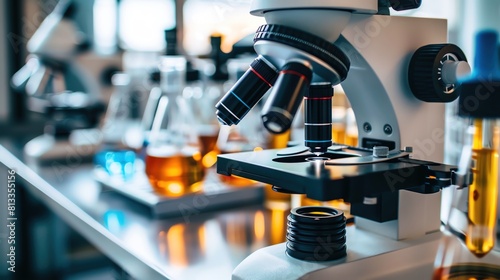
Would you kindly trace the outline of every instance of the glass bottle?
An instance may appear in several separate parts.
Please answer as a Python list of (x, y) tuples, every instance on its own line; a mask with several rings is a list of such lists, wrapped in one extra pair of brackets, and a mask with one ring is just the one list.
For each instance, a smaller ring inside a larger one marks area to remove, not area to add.
[(158, 102), (149, 138), (149, 144), (146, 149), (145, 164), (145, 171), (151, 184), (156, 192), (168, 196), (179, 196), (200, 191), (204, 173), (204, 169), (202, 165), (198, 139), (196, 132), (191, 126), (194, 120), (186, 99), (181, 96), (184, 83), (186, 62), (183, 57), (163, 57), (160, 68), (162, 95)]
[(474, 62), (474, 72), (460, 84), (459, 115), (466, 118), (469, 125), (466, 131), (466, 137), (457, 173), (456, 185), (452, 186), (454, 193), (447, 221), (435, 261), (433, 280), (446, 279), (500, 279), (500, 248), (498, 244), (499, 234), (497, 230), (499, 186), (498, 175), (499, 170), (500, 126), (500, 91), (498, 87), (500, 83), (500, 75), (497, 64), (498, 58), (498, 33), (486, 30), (478, 33), (476, 40), (476, 54)]

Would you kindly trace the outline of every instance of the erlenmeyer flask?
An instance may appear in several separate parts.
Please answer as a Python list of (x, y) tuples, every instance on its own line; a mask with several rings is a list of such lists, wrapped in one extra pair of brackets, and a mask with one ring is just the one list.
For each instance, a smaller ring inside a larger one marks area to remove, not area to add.
[(146, 149), (145, 164), (145, 171), (153, 187), (158, 193), (169, 196), (179, 196), (200, 191), (204, 173), (204, 169), (201, 163), (201, 157), (198, 138), (196, 132), (191, 126), (193, 122), (192, 115), (186, 100), (181, 95), (181, 88), (178, 83), (183, 83), (184, 75), (178, 72), (184, 69), (167, 68), (165, 64), (162, 70), (162, 80), (164, 79), (169, 82), (162, 87), (163, 93), (158, 103), (149, 137), (149, 143)]

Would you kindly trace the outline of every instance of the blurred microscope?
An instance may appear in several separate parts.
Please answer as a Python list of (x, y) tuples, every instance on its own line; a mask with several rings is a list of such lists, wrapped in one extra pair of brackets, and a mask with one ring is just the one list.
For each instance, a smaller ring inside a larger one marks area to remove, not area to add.
[(46, 116), (48, 120), (44, 129), (44, 134), (35, 138), (26, 144), (24, 150), (26, 155), (37, 160), (67, 159), (76, 157), (80, 159), (92, 157), (100, 143), (100, 135), (97, 129), (101, 116), (106, 108), (106, 103), (112, 90), (111, 81), (111, 75), (121, 69), (121, 55), (105, 56), (100, 56), (91, 51), (88, 39), (78, 28), (72, 18), (75, 14), (77, 7), (74, 2), (62, 0), (46, 18), (28, 42), (27, 47), (29, 55), (24, 66), (13, 75), (11, 83), (16, 91), (27, 95), (27, 105), (29, 110)]
[[(444, 158), (445, 103), (458, 99), (460, 79), (470, 74), (471, 69), (460, 47), (447, 43), (447, 21), (439, 19), (390, 16), (390, 9), (405, 10), (419, 8), (421, 1), (370, 0), (366, 1), (266, 1), (254, 0), (251, 9), (253, 15), (265, 17), (267, 24), (259, 27), (254, 37), (254, 47), (258, 55), (248, 70), (216, 105), (218, 120), (225, 125), (237, 125), (269, 90), (269, 94), (261, 113), (263, 124), (270, 132), (280, 134), (290, 129), (295, 115), (302, 102), (304, 107), (304, 146), (218, 156), (217, 173), (239, 176), (271, 184), (276, 191), (303, 195), (321, 201), (340, 199), (351, 203), (351, 214), (355, 216), (355, 225), (346, 227), (342, 212), (323, 207), (305, 207), (294, 209), (288, 218), (287, 242), (259, 250), (242, 262), (233, 273), (233, 279), (268, 279), (276, 277), (291, 279), (312, 277), (316, 279), (422, 279), (431, 277), (438, 244), (442, 236), (440, 229), (442, 221), (447, 221), (449, 211), (441, 207), (442, 198), (451, 195), (448, 186), (459, 184), (468, 185), (472, 179), (457, 175), (457, 167), (441, 164)], [(333, 86), (341, 83), (355, 113), (359, 132), (358, 145), (352, 146), (332, 142), (332, 108)]]

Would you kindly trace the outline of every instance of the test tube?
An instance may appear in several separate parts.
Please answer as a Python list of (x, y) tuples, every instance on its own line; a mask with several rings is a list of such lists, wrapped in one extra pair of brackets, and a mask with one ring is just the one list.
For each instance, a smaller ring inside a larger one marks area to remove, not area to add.
[(472, 164), (473, 182), (469, 187), (468, 213), (469, 219), (469, 223), (465, 239), (467, 248), (478, 257), (483, 257), (493, 249), (495, 244), (496, 233), (495, 228), (498, 203), (498, 158), (499, 136), (499, 128), (496, 120), (482, 119), (475, 119), (473, 125), (474, 131), (472, 147)]

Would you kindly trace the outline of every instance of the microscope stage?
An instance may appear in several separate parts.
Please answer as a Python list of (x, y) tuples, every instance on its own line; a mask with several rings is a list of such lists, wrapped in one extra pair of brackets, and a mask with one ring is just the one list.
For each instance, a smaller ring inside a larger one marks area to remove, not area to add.
[(322, 201), (337, 199), (343, 199), (348, 202), (362, 202), (364, 198), (386, 192), (394, 192), (400, 189), (405, 189), (423, 185), (426, 177), (426, 168), (419, 164), (404, 162), (398, 158), (372, 163), (360, 162), (353, 164), (331, 165), (336, 159), (353, 158), (353, 163), (358, 159), (370, 157), (371, 153), (363, 150), (339, 149), (317, 156), (308, 152), (303, 148), (293, 147), (293, 148), (245, 152), (219, 155), (217, 162), (217, 172), (226, 175), (235, 175), (273, 185), (275, 189), (283, 192), (305, 194), (310, 198)]

